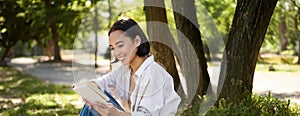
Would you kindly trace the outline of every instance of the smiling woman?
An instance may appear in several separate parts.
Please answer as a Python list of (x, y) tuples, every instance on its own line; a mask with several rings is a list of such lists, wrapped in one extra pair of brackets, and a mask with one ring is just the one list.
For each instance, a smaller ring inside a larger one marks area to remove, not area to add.
[(154, 61), (154, 57), (149, 54), (150, 46), (145, 35), (141, 29), (135, 21), (131, 19), (122, 19), (113, 24), (108, 33), (109, 37), (109, 43), (114, 56), (119, 60), (116, 61), (121, 61), (123, 65), (119, 67), (119, 68), (108, 74), (98, 78), (91, 81), (96, 83), (99, 87), (107, 91), (117, 99), (125, 111), (120, 111), (118, 110), (110, 104), (105, 104), (98, 102), (94, 103), (84, 100), (86, 104), (79, 115), (111, 115), (115, 116), (132, 115), (175, 115), (179, 104), (181, 99), (180, 98), (175, 91), (173, 87), (173, 80), (171, 76), (167, 71)]

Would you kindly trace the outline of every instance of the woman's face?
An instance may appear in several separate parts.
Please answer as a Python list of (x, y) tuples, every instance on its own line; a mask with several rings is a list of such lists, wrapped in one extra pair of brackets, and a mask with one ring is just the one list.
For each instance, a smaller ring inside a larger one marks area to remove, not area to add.
[(137, 52), (137, 48), (140, 42), (135, 40), (138, 40), (136, 39), (133, 41), (130, 37), (126, 36), (124, 32), (120, 30), (116, 30), (116, 31), (111, 32), (109, 36), (109, 41), (111, 50), (113, 51), (113, 55), (120, 61), (121, 61), (123, 65), (126, 65), (132, 62), (135, 57), (137, 57), (136, 52)]

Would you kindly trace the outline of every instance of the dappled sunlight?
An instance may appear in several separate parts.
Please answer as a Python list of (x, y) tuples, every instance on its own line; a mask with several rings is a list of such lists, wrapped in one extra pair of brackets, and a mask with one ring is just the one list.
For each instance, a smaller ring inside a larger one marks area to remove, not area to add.
[(24, 101), (20, 98), (9, 98), (11, 99), (7, 99), (9, 100), (14, 104), (19, 104), (23, 102)]
[(9, 67), (5, 68), (0, 67), (0, 73), (7, 72), (11, 72), (8, 78), (5, 76), (0, 75), (0, 79), (6, 81), (0, 81), (0, 115), (63, 115), (61, 114), (70, 115), (78, 115), (79, 110), (83, 105), (83, 103), (78, 95), (72, 90), (70, 86), (62, 85), (55, 85), (38, 80), (35, 79), (29, 75), (25, 75)]
[(25, 57), (21, 57), (19, 58), (15, 58), (11, 60), (11, 63), (20, 64), (32, 64), (37, 62), (38, 61), (32, 58)]
[(9, 88), (15, 88), (19, 86), (19, 85), (25, 81), (27, 80), (25, 79), (20, 79), (19, 81), (18, 79), (16, 83), (11, 83), (13, 84), (9, 85)]
[(289, 100), (293, 103), (300, 104), (300, 88), (299, 90), (300, 86), (299, 84), (300, 80), (300, 65), (282, 64), (273, 64), (274, 71), (269, 71), (270, 64), (257, 64), (256, 67), (253, 80), (253, 92), (261, 95), (270, 92), (274, 97), (279, 98), (282, 100), (288, 101)]
[(1, 110), (2, 108), (9, 109), (7, 108), (12, 108), (12, 107), (17, 105), (23, 103), (23, 100), (20, 98), (8, 98), (0, 97), (0, 104), (1, 108), (0, 106)]
[(5, 82), (12, 81), (13, 79), (13, 77), (9, 76), (5, 76), (5, 78), (0, 78), (0, 81)]

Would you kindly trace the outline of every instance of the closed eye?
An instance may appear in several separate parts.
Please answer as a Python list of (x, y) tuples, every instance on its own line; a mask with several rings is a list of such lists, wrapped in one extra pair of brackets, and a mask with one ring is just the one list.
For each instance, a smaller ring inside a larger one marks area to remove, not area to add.
[(118, 41), (117, 43), (116, 41), (116, 46), (119, 48), (124, 46), (124, 41)]
[(120, 47), (118, 48), (125, 46), (122, 44), (120, 44), (116, 47)]

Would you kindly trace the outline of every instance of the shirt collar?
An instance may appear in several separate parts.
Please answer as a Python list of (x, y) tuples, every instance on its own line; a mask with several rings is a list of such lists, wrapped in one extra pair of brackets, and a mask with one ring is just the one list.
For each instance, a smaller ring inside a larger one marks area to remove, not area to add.
[(136, 76), (141, 77), (142, 74), (147, 67), (154, 62), (154, 58), (152, 54), (151, 56), (150, 56), (147, 58), (146, 59), (138, 69), (135, 73)]

